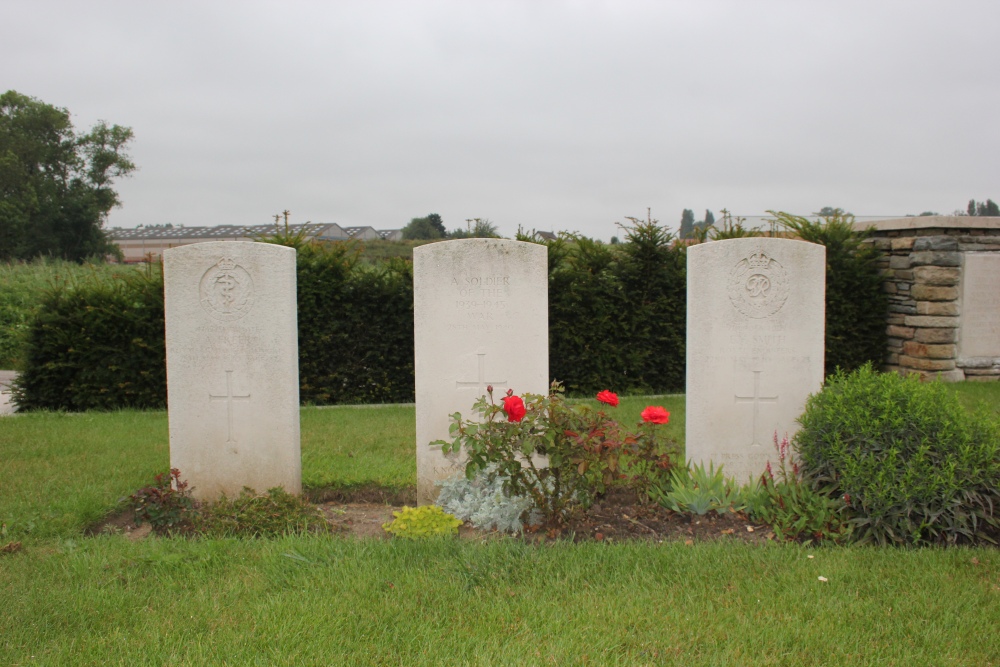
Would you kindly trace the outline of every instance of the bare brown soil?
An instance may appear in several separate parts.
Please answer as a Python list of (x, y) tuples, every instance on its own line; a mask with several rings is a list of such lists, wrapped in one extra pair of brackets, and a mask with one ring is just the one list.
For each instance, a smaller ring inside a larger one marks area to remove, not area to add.
[[(634, 492), (616, 489), (589, 508), (570, 517), (562, 533), (576, 540), (613, 541), (636, 540), (659, 541), (683, 541), (689, 543), (716, 540), (732, 540), (755, 543), (764, 542), (775, 538), (769, 527), (752, 523), (744, 513), (717, 514), (713, 512), (701, 516), (677, 513), (647, 500), (641, 503)], [(558, 531), (547, 531), (555, 536), (559, 536)]]
[[(717, 514), (713, 512), (702, 516), (675, 513), (654, 503), (639, 502), (635, 494), (627, 491), (614, 491), (586, 510), (579, 510), (562, 525), (555, 527), (531, 527), (526, 532), (524, 538), (533, 541), (564, 539), (576, 541), (620, 542), (628, 540), (700, 542), (714, 540), (727, 540), (755, 543), (765, 542), (775, 537), (768, 526), (755, 525), (742, 513)], [(404, 504), (414, 505), (415, 491), (362, 488), (348, 491), (311, 491), (309, 496), (336, 532), (362, 539), (387, 539), (388, 535), (382, 528)], [(132, 539), (142, 539), (150, 534), (149, 525), (137, 527), (131, 512), (121, 512), (110, 517), (86, 531), (90, 535), (110, 532), (121, 533)], [(470, 539), (503, 539), (511, 536), (463, 525), (459, 536)]]

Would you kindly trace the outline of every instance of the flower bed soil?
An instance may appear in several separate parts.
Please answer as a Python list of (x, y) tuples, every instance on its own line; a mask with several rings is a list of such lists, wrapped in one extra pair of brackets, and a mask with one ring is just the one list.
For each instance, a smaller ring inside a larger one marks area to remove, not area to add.
[[(559, 527), (533, 527), (520, 536), (480, 530), (466, 524), (460, 528), (460, 537), (470, 539), (524, 539), (537, 542), (560, 539), (577, 541), (618, 542), (629, 540), (699, 542), (713, 540), (732, 540), (759, 544), (775, 538), (769, 527), (752, 523), (744, 513), (717, 514), (713, 512), (702, 516), (676, 513), (651, 502), (640, 503), (633, 492), (613, 491), (586, 510), (579, 510)], [(389, 535), (381, 528), (405, 504), (413, 505), (414, 490), (391, 490), (372, 488), (361, 488), (348, 491), (310, 491), (308, 495), (317, 505), (337, 533), (363, 539), (388, 539)], [(114, 514), (88, 529), (86, 534), (121, 533), (133, 539), (142, 539), (150, 534), (149, 525), (136, 526), (131, 510)]]
[[(765, 542), (775, 537), (769, 527), (753, 523), (742, 513), (729, 513), (721, 515), (712, 512), (703, 516), (679, 514), (653, 503), (638, 503), (633, 493), (615, 493), (606, 497), (586, 510), (578, 511), (559, 527), (533, 527), (526, 530), (523, 538), (533, 541), (564, 539), (576, 541), (620, 542), (625, 540), (697, 542), (720, 539), (756, 543)], [(327, 502), (319, 506), (331, 524), (338, 528), (340, 532), (362, 538), (388, 539), (388, 535), (380, 526), (393, 519), (392, 512), (401, 510), (401, 506), (361, 502)], [(460, 537), (475, 539), (521, 539), (523, 537), (476, 529), (466, 524), (460, 528)]]

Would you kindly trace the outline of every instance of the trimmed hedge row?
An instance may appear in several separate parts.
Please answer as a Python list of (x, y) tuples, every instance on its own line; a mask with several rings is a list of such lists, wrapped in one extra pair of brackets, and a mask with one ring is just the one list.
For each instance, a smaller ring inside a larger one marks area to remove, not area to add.
[[(627, 243), (609, 246), (584, 238), (564, 238), (549, 243), (550, 373), (573, 394), (588, 394), (607, 388), (620, 392), (679, 392), (685, 385), (686, 252), (656, 220), (632, 220), (632, 227), (624, 227)], [(300, 394), (304, 404), (412, 402), (414, 385), (412, 263), (395, 259), (372, 266), (361, 262), (349, 244), (313, 245), (292, 238), (288, 243), (297, 247)], [(166, 400), (162, 276), (157, 272), (111, 283), (95, 281), (70, 288), (53, 289), (46, 297), (29, 335), (26, 364), (14, 397), (23, 409), (64, 409), (163, 408)], [(848, 370), (883, 356), (876, 330), (885, 328), (880, 282), (875, 264), (846, 244), (828, 249), (827, 309), (838, 321), (828, 321), (827, 358)], [(842, 306), (870, 301), (876, 306), (851, 310)]]
[(166, 369), (165, 364), (163, 282), (159, 269), (145, 273), (125, 274), (114, 280), (86, 279), (48, 289), (28, 333), (25, 355), (25, 368), (13, 387), (14, 400), (21, 410), (46, 409), (75, 411), (125, 408), (162, 409), (166, 404)]
[(320, 404), (413, 402), (414, 398), (414, 380), (412, 264), (401, 260), (393, 260), (373, 266), (359, 263), (348, 246), (338, 244), (332, 246), (304, 245), (298, 248), (297, 265), (300, 395), (303, 403)]
[(564, 383), (568, 392), (587, 394), (609, 388), (622, 392), (683, 392), (685, 378), (686, 274), (683, 247), (671, 248), (672, 237), (653, 221), (634, 221), (634, 226), (625, 228), (628, 243), (610, 247), (584, 238), (575, 238), (571, 244), (562, 239), (549, 244), (550, 287), (549, 292), (550, 370), (552, 377)]

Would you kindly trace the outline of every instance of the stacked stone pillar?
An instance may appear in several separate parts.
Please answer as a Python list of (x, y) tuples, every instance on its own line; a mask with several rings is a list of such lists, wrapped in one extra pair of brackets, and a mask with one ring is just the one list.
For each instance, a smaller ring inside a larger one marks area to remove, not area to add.
[[(888, 344), (884, 369), (948, 381), (1000, 379), (1000, 309), (991, 306), (990, 293), (1000, 294), (1000, 283), (992, 268), (979, 269), (1000, 260), (1000, 219), (950, 216), (883, 220), (875, 224), (875, 236), (870, 240), (883, 254), (884, 286), (890, 301), (887, 323)], [(996, 332), (996, 346), (990, 341)]]

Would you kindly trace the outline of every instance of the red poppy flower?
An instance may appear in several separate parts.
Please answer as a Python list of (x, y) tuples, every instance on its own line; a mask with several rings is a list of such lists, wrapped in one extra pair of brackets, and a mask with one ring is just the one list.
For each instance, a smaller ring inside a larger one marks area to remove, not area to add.
[(669, 420), (669, 413), (661, 406), (649, 406), (641, 413), (641, 417), (644, 422), (649, 422), (657, 424), (667, 424)]
[(619, 405), (619, 399), (616, 394), (608, 390), (603, 390), (597, 393), (596, 398), (599, 402), (604, 403), (610, 406), (615, 407)]
[(514, 395), (510, 395), (503, 398), (503, 408), (511, 422), (520, 422), (526, 414), (526, 409), (522, 399), (518, 396)]

